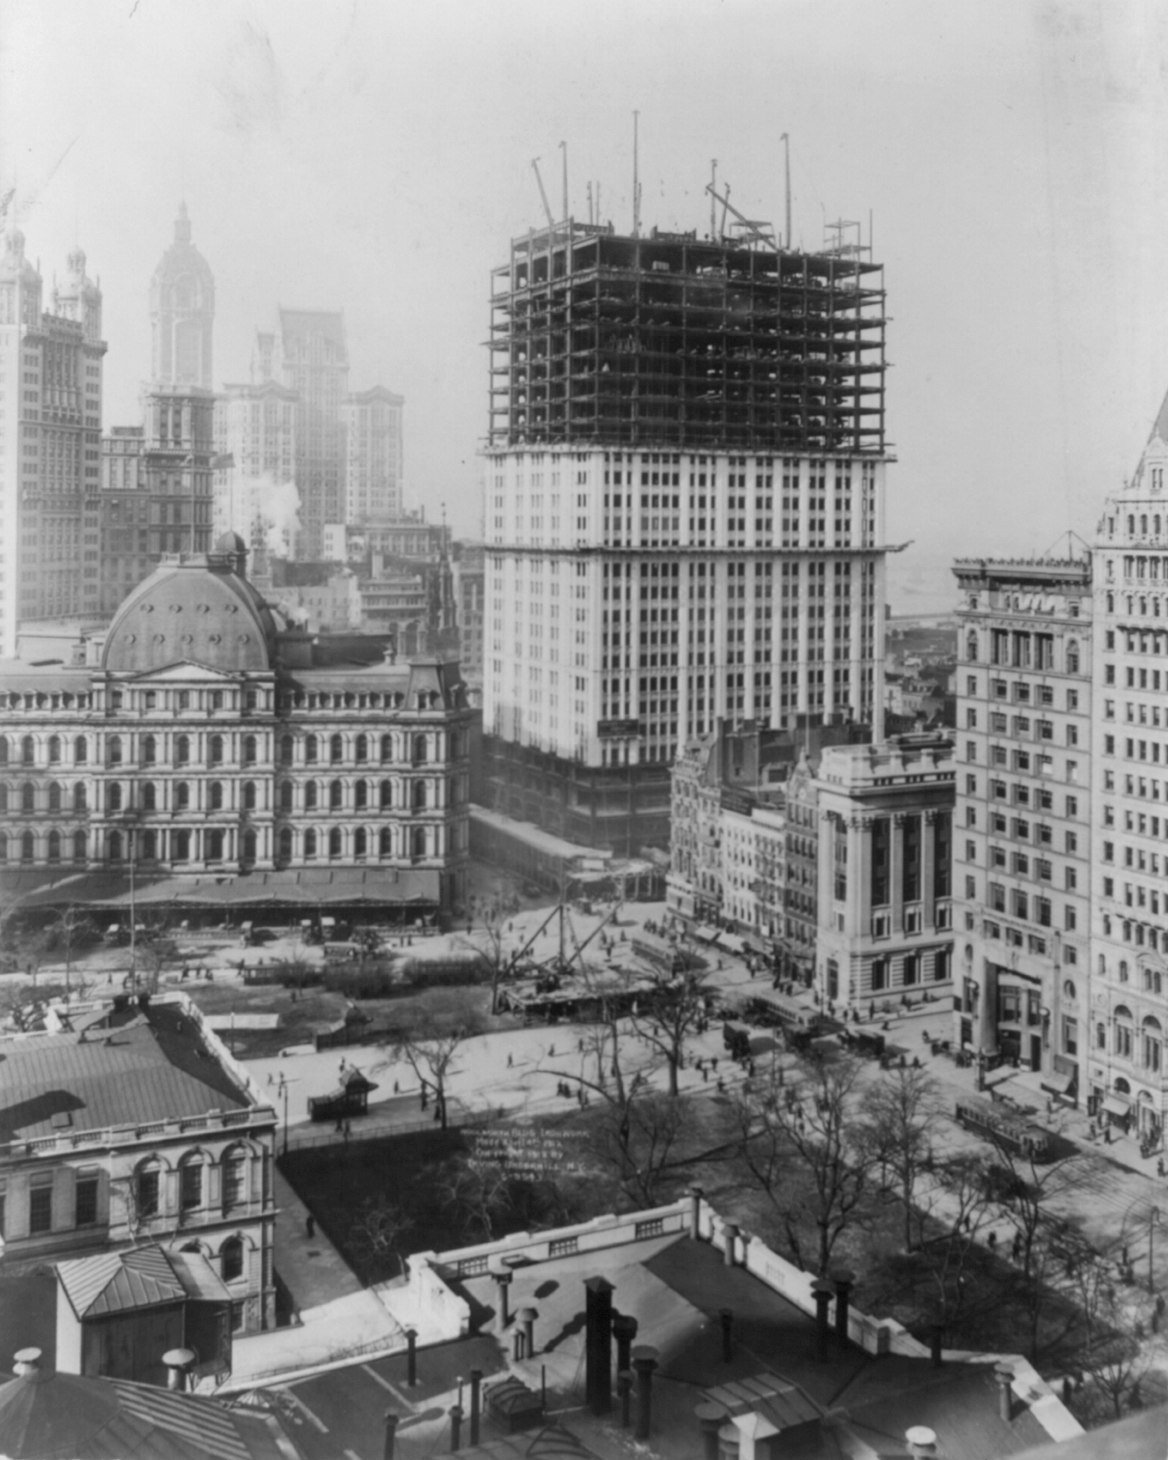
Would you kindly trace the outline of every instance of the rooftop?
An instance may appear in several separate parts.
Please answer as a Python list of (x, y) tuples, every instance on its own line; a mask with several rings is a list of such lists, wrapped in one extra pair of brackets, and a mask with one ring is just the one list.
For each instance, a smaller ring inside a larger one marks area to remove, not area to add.
[(211, 1110), (246, 1109), (251, 1103), (245, 1091), (212, 1050), (182, 1000), (111, 1012), (105, 1028), (81, 1033), (39, 1034), (0, 1041), (0, 1142), (56, 1136), (64, 1133), (136, 1125), (144, 1120), (179, 1119), (204, 1115)]

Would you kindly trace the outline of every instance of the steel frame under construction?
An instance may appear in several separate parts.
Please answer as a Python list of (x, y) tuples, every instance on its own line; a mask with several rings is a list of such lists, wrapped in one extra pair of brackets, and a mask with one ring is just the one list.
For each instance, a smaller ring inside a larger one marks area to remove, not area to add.
[(656, 231), (640, 238), (572, 220), (512, 241), (510, 262), (492, 273), (490, 447), (580, 442), (753, 452), (883, 454), (885, 450), (885, 297), (882, 266), (871, 261), (871, 246), (842, 240), (859, 225), (834, 224), (837, 245), (816, 254), (779, 248), (765, 238), (714, 240)]

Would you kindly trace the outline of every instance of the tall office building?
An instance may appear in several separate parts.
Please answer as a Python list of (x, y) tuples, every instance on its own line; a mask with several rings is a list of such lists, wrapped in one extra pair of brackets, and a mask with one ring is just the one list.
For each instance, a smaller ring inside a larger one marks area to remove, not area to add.
[(102, 390), (102, 299), (100, 288), (87, 279), (85, 254), (78, 248), (69, 253), (66, 283), (54, 291), (52, 313), (43, 310), (43, 280), (24, 254), (24, 235), (16, 230), (8, 235), (0, 268), (0, 656), (14, 655), (19, 624), (28, 620), (75, 615), (87, 611), (85, 586), (98, 583), (97, 542), (87, 543), (87, 501), (95, 499), (99, 488)]
[(1087, 1047), (1090, 885), (1092, 572), (1087, 558), (1015, 560), (963, 559), (954, 565), (961, 596), (958, 609), (956, 817), (953, 834), (956, 964), (955, 1035), (963, 1049), (1010, 1058), (1041, 1074), (1053, 1093), (1076, 1095), (1081, 1088), (1080, 1065)]
[(348, 358), (344, 318), (340, 312), (280, 309), (280, 346), (285, 387), (296, 393), (295, 426), (295, 479), (300, 501), (300, 539), (298, 557), (319, 558), (323, 555), (323, 530), (326, 524), (344, 523), (346, 504), (346, 468), (345, 431), (340, 409), (348, 394)]
[(227, 383), (215, 403), (215, 433), (218, 458), (215, 476), (215, 533), (229, 530), (234, 522), (244, 529), (253, 554), (270, 547), (290, 557), (295, 545), (298, 500), (295, 492), (297, 394), (269, 377), (253, 383)]
[(403, 511), (402, 484), (403, 456), (402, 419), (404, 400), (384, 387), (376, 386), (368, 390), (350, 395), (341, 407), (346, 447), (346, 498), (344, 522), (353, 525), (391, 522), (401, 518)]
[(214, 311), (214, 279), (210, 268), (191, 240), (191, 226), (186, 207), (182, 202), (175, 224), (174, 239), (155, 271), (150, 286), (150, 311), (152, 331), (152, 383), (212, 389), (212, 346)]
[(1168, 460), (1168, 399), (1164, 400), (1135, 475), (1123, 490), (1106, 501), (1094, 547), (1096, 632), (1093, 657), (1092, 720), (1094, 775), (1091, 860), (1093, 885), (1091, 972), (1090, 1028), (1084, 1030), (1086, 1091), (1094, 1112), (1156, 1144), (1162, 1139), (1168, 1110), (1164, 1041), (1168, 1026), (1168, 893), (1164, 879), (1168, 873), (1168, 497), (1164, 494)]
[(882, 269), (857, 242), (810, 253), (781, 249), (757, 227), (736, 240), (659, 233), (630, 237), (572, 222), (518, 238), (492, 283), (490, 424), (486, 466), (485, 768), (492, 807), (580, 843), (625, 849), (668, 841), (669, 767), (680, 745), (728, 718), (786, 728), (856, 721), (876, 725), (883, 697), (882, 674), (885, 323)]

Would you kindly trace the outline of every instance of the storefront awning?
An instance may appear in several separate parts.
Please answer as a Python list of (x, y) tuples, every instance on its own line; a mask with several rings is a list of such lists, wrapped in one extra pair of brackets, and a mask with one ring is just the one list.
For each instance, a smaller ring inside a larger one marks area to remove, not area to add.
[(709, 925), (699, 923), (694, 925), (692, 932), (692, 936), (700, 941), (711, 943), (715, 942), (719, 938), (720, 930)]
[(718, 938), (719, 945), (736, 954), (742, 954), (745, 950), (745, 944), (743, 938), (736, 934), (728, 932), (721, 932)]
[(1041, 1089), (1051, 1094), (1062, 1096), (1068, 1093), (1075, 1077), (1073, 1073), (1062, 1073), (1058, 1071), (1052, 1071), (1043, 1075), (1041, 1082)]
[(1102, 1110), (1105, 1114), (1125, 1120), (1130, 1114), (1131, 1108), (1131, 1102), (1129, 1098), (1123, 1095), (1112, 1093), (1103, 1098)]

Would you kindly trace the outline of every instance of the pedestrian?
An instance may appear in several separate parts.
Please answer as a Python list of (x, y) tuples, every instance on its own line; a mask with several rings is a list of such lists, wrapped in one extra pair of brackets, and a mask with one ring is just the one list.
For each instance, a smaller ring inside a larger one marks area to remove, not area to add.
[(350, 1121), (346, 1119), (344, 1123), (344, 1138), (347, 1143), (351, 1135), (351, 1125)]
[(343, 1133), (343, 1124), (342, 1119), (338, 1118), (335, 1125), (335, 1133)]
[(273, 1077), (272, 1072), (269, 1071), (267, 1077), (267, 1085), (270, 1086), (273, 1084)]
[(507, 1068), (513, 1068), (513, 1055), (510, 1053), (508, 1053), (507, 1058)]
[(310, 1212), (306, 1217), (306, 1234), (309, 1239), (313, 1238), (315, 1234), (315, 1220)]

